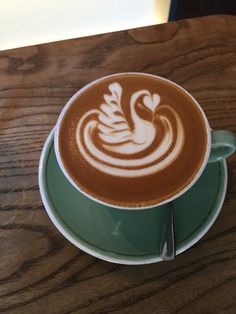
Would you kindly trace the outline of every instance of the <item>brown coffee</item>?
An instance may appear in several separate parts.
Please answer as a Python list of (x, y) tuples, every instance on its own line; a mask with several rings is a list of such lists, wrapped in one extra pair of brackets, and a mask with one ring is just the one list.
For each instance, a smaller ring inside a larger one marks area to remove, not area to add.
[(205, 123), (202, 113), (192, 98), (180, 88), (170, 82), (157, 77), (138, 74), (117, 74), (117, 75), (101, 79), (83, 89), (74, 100), (66, 112), (60, 124), (58, 143), (61, 160), (67, 172), (80, 189), (94, 198), (112, 205), (128, 207), (141, 207), (155, 205), (168, 199), (184, 189), (195, 177), (203, 162), (207, 147), (207, 132)]

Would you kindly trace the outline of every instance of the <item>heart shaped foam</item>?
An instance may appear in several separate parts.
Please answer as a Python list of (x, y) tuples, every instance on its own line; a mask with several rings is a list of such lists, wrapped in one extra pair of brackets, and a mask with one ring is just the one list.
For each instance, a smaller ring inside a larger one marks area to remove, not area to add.
[(156, 109), (160, 102), (160, 97), (159, 95), (154, 93), (153, 95), (146, 95), (143, 99), (144, 104), (147, 108), (153, 112), (155, 112)]

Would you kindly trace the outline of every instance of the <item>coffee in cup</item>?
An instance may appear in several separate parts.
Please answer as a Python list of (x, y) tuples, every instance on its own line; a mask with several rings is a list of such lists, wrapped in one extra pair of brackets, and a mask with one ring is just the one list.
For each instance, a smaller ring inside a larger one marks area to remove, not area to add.
[(63, 110), (58, 121), (55, 136), (56, 152), (59, 163), (63, 171), (74, 186), (91, 198), (111, 206), (126, 208), (146, 208), (162, 204), (182, 194), (195, 182), (202, 172), (210, 154), (210, 129), (206, 118), (201, 108), (191, 95), (179, 86), (172, 82), (154, 75), (141, 73), (122, 73), (101, 78), (89, 84), (76, 93), (69, 101)]

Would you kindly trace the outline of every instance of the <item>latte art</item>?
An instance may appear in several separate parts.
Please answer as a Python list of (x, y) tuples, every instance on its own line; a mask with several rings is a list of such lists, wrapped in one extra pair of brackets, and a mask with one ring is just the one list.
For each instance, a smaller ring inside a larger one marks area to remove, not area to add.
[(113, 206), (129, 208), (147, 207), (162, 204), (185, 189), (192, 181), (198, 172), (204, 159), (207, 146), (207, 133), (205, 123), (201, 111), (193, 98), (180, 87), (165, 79), (153, 75), (141, 73), (118, 73), (97, 80), (87, 85), (80, 90), (69, 100), (58, 121), (55, 137), (55, 145), (62, 170), (66, 173), (72, 183), (82, 192), (94, 199)]
[[(172, 107), (161, 103), (161, 97), (156, 93), (151, 94), (147, 89), (137, 90), (131, 95), (129, 104), (122, 104), (122, 96), (123, 90), (121, 85), (117, 82), (113, 82), (108, 85), (109, 94), (103, 94), (104, 101), (99, 108), (90, 110), (81, 117), (76, 128), (76, 141), (78, 149), (86, 161), (93, 167), (100, 171), (109, 175), (121, 177), (138, 177), (151, 175), (160, 171), (172, 164), (181, 152), (184, 144), (185, 136), (183, 124), (178, 114)], [(133, 126), (131, 126), (122, 108), (124, 105), (130, 107), (130, 116)], [(142, 114), (138, 113), (138, 108), (146, 109), (151, 115), (150, 121), (146, 119)], [(142, 152), (142, 157), (136, 157), (134, 156)]]

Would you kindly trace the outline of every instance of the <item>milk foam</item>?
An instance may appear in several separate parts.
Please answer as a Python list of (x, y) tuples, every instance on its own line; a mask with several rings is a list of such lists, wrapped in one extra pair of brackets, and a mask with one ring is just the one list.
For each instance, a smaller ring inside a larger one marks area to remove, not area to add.
[[(161, 98), (157, 93), (152, 94), (147, 90), (140, 90), (133, 93), (130, 99), (130, 107), (131, 117), (134, 126), (132, 130), (121, 107), (121, 98), (123, 90), (119, 83), (115, 82), (108, 86), (110, 93), (104, 95), (104, 102), (100, 105), (99, 109), (90, 110), (81, 117), (76, 129), (76, 139), (78, 148), (85, 159), (91, 166), (102, 172), (113, 176), (124, 177), (136, 177), (150, 175), (159, 171), (172, 164), (182, 151), (185, 136), (182, 122), (176, 111), (168, 105), (160, 105)], [(158, 124), (155, 126), (154, 119), (157, 115), (164, 125), (164, 133), (162, 138), (157, 147), (154, 147), (154, 141), (158, 133)], [(153, 117), (152, 121), (148, 121), (140, 117), (136, 111), (138, 104), (145, 107), (151, 111)], [(128, 159), (127, 156), (143, 151), (151, 147), (150, 151), (145, 157)], [(166, 112), (170, 112), (174, 118), (175, 126), (165, 113), (160, 114), (157, 110), (164, 107)], [(94, 141), (93, 133), (97, 130), (101, 145), (104, 149), (101, 150)], [(117, 153), (121, 157), (116, 157), (110, 153)], [(174, 135), (174, 126), (176, 130)]]

